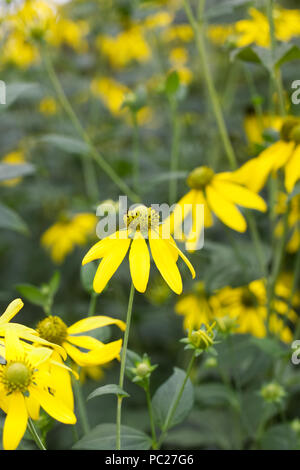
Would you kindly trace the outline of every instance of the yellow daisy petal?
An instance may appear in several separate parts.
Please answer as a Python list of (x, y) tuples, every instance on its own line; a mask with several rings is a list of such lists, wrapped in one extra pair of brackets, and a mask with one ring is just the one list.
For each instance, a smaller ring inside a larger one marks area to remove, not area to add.
[(106, 326), (115, 324), (123, 331), (125, 330), (126, 326), (124, 322), (115, 318), (110, 317), (106, 316), (93, 316), (80, 320), (69, 327), (68, 328), (68, 334), (73, 335), (81, 333)]
[(3, 446), (5, 450), (13, 450), (17, 448), (26, 430), (28, 417), (28, 413), (25, 404), (24, 395), (20, 392), (13, 392), (11, 396), (7, 415), (5, 420), (3, 432)]
[(55, 419), (63, 423), (68, 424), (76, 424), (76, 417), (71, 409), (68, 408), (63, 402), (52, 395), (50, 393), (32, 386), (31, 391), (32, 396), (38, 400), (43, 409), (51, 416)]
[(260, 196), (246, 188), (237, 184), (224, 181), (215, 181), (212, 185), (224, 198), (234, 203), (244, 207), (258, 210), (264, 212), (267, 210), (267, 206), (264, 200)]
[(130, 271), (133, 283), (135, 287), (138, 291), (142, 293), (146, 290), (149, 278), (150, 268), (150, 256), (146, 241), (140, 233), (136, 232), (133, 242), (132, 242), (129, 254)]
[(242, 215), (239, 211), (234, 205), (234, 204), (226, 200), (211, 186), (207, 186), (206, 191), (207, 196), (207, 200), (211, 209), (222, 222), (229, 227), (239, 232), (245, 232), (247, 227), (246, 221)]
[(19, 298), (14, 300), (8, 305), (8, 306), (4, 313), (0, 316), (0, 324), (6, 323), (10, 321), (20, 310), (24, 305), (23, 301)]
[(300, 177), (300, 145), (298, 145), (292, 155), (288, 162), (285, 166), (285, 186), (288, 193), (292, 192), (294, 188), (295, 184)]

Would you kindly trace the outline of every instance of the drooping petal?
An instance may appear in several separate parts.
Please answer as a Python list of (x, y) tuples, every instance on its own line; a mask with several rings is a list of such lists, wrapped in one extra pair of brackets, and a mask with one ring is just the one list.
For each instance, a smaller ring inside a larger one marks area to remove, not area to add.
[(36, 400), (38, 400), (42, 408), (51, 416), (55, 419), (63, 423), (68, 424), (76, 424), (76, 417), (72, 410), (68, 407), (60, 400), (54, 396), (49, 393), (49, 392), (39, 388), (32, 386), (31, 389), (31, 393)]
[(292, 192), (294, 188), (295, 184), (300, 177), (300, 145), (298, 145), (293, 153), (291, 157), (285, 166), (285, 186), (288, 193)]
[(171, 250), (165, 240), (155, 237), (150, 236), (149, 241), (152, 255), (155, 263), (159, 271), (166, 282), (173, 291), (179, 295), (182, 291), (182, 281), (181, 276), (175, 261)]
[(207, 196), (207, 200), (211, 209), (222, 222), (229, 227), (239, 232), (245, 232), (247, 227), (246, 221), (234, 204), (230, 202), (225, 199), (211, 186), (207, 186), (206, 191)]
[(4, 425), (3, 434), (3, 446), (5, 450), (13, 450), (17, 448), (26, 430), (27, 425), (28, 415), (23, 394), (20, 392), (13, 392), (10, 401), (7, 414)]
[[(82, 261), (82, 265), (84, 265), (96, 259), (99, 259), (104, 257), (106, 253), (112, 249), (114, 244), (119, 241), (120, 237), (120, 231), (118, 231), (113, 234), (101, 240), (91, 247), (90, 249), (84, 257)], [(121, 234), (124, 234), (123, 230)]]
[(29, 389), (29, 396), (27, 396), (25, 397), (25, 401), (29, 416), (31, 419), (35, 420), (39, 419), (40, 404), (39, 403), (30, 393), (30, 386)]
[(118, 319), (107, 316), (92, 316), (87, 318), (80, 320), (69, 327), (68, 328), (68, 335), (74, 335), (80, 333), (86, 332), (92, 330), (106, 326), (115, 324), (123, 331), (125, 330), (126, 326), (124, 322)]
[(74, 345), (78, 346), (78, 347), (86, 349), (87, 351), (90, 350), (96, 349), (102, 346), (104, 344), (95, 338), (90, 336), (84, 336), (82, 335), (78, 336), (74, 336), (70, 335), (67, 337), (67, 341)]
[(262, 197), (247, 188), (237, 184), (225, 181), (219, 181), (212, 184), (213, 187), (226, 199), (234, 203), (247, 208), (255, 209), (259, 211), (265, 212), (267, 210), (267, 206), (265, 202)]
[(208, 215), (209, 210), (202, 191), (196, 191), (193, 203), (192, 214), (192, 225), (190, 230), (186, 238), (186, 249), (189, 251), (193, 251), (197, 249), (199, 244), (201, 234), (204, 229), (205, 224), (205, 214), (209, 216), (206, 224), (210, 225), (211, 214)]
[(0, 317), (0, 325), (1, 325), (10, 321), (20, 310), (23, 306), (24, 305), (23, 301), (19, 298), (17, 298), (10, 303), (5, 311)]
[(188, 267), (192, 275), (193, 279), (195, 278), (196, 274), (194, 269), (192, 265), (188, 259), (178, 247), (175, 242), (174, 239), (170, 238), (169, 242), (168, 240), (167, 242), (172, 245), (182, 259)]
[(146, 241), (141, 234), (137, 231), (132, 242), (129, 254), (130, 271), (133, 283), (135, 287), (138, 291), (142, 293), (146, 290), (149, 278), (150, 268), (150, 256)]
[(22, 358), (24, 354), (24, 347), (19, 338), (16, 332), (13, 328), (8, 328), (5, 332), (5, 358), (8, 359)]
[(27, 355), (28, 359), (32, 365), (37, 366), (38, 366), (42, 363), (48, 360), (53, 353), (52, 349), (48, 348), (38, 347), (34, 347), (27, 352)]
[(64, 343), (64, 347), (71, 358), (80, 366), (98, 365), (103, 364), (112, 360), (118, 357), (122, 344), (122, 340), (118, 340), (107, 344), (103, 344), (102, 348), (99, 347), (97, 350), (93, 350), (87, 353), (81, 351), (77, 348), (67, 342)]
[(95, 276), (93, 284), (93, 287), (96, 293), (101, 293), (111, 278), (122, 262), (126, 255), (130, 245), (132, 239), (123, 239), (118, 241), (114, 246), (113, 250), (108, 252), (100, 263)]

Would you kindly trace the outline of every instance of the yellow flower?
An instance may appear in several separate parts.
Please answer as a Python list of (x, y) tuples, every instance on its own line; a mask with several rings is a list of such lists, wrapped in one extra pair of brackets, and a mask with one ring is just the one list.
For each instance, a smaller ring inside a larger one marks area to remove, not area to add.
[(264, 114), (260, 117), (253, 113), (248, 113), (244, 120), (244, 127), (247, 138), (249, 143), (259, 144), (263, 144), (265, 140), (263, 137), (263, 132), (269, 129), (275, 130), (276, 131), (280, 131), (284, 119), (280, 116)]
[(151, 29), (160, 28), (168, 26), (174, 19), (174, 15), (166, 11), (161, 11), (148, 16), (147, 17), (143, 23), (144, 27)]
[(80, 246), (86, 244), (89, 237), (93, 235), (97, 221), (97, 219), (95, 215), (87, 213), (81, 213), (65, 220), (59, 221), (57, 222), (45, 231), (41, 238), (41, 243), (46, 249), (50, 251), (51, 257), (55, 263), (59, 264), (63, 262), (66, 257), (77, 245)]
[(265, 201), (259, 196), (240, 184), (234, 181), (232, 177), (233, 173), (227, 172), (215, 174), (212, 169), (202, 166), (195, 169), (190, 173), (187, 179), (187, 183), (191, 190), (177, 203), (175, 208), (168, 221), (171, 226), (171, 230), (176, 234), (180, 231), (184, 219), (190, 215), (192, 216), (192, 227), (190, 232), (186, 237), (189, 251), (195, 249), (201, 232), (203, 229), (203, 222), (197, 213), (199, 205), (204, 205), (204, 227), (210, 227), (213, 223), (212, 212), (227, 226), (239, 232), (245, 232), (247, 227), (246, 221), (244, 217), (238, 209), (236, 205), (265, 212), (267, 208)]
[(179, 300), (175, 306), (175, 312), (179, 315), (184, 315), (183, 326), (185, 330), (197, 330), (201, 328), (202, 324), (208, 324), (213, 318), (213, 314), (211, 306), (209, 302), (209, 296), (205, 289), (205, 284), (201, 281), (194, 284), (194, 292), (188, 294), (183, 296)]
[(208, 27), (208, 36), (211, 40), (214, 43), (218, 45), (223, 45), (227, 40), (229, 38), (234, 34), (234, 25), (228, 24), (229, 25), (223, 24), (225, 25), (212, 25)]
[[(2, 162), (3, 163), (13, 165), (17, 165), (22, 164), (26, 161), (25, 160), (24, 152), (20, 151), (13, 151), (15, 152), (11, 152), (3, 157)], [(14, 186), (18, 184), (22, 181), (22, 178), (15, 178), (5, 181), (1, 183), (6, 186)]]
[[(266, 336), (267, 306), (267, 294), (264, 279), (252, 281), (249, 285), (235, 288), (229, 287), (225, 287), (219, 290), (211, 299), (214, 310), (220, 317), (227, 315), (235, 319), (238, 325), (236, 332), (241, 333), (249, 333), (257, 337), (262, 337)], [(269, 320), (269, 328), (271, 332), (279, 336), (282, 341), (289, 342), (292, 340), (292, 332), (290, 327), (286, 323), (288, 319), (292, 323), (296, 322), (297, 316), (293, 310), (288, 311), (288, 302), (278, 296), (278, 286), (276, 286), (276, 296), (271, 309), (272, 311)]]
[(160, 273), (166, 282), (173, 291), (179, 295), (182, 291), (182, 279), (177, 265), (178, 255), (184, 260), (194, 277), (195, 273), (193, 268), (188, 260), (183, 253), (179, 250), (170, 234), (163, 230), (163, 226), (159, 226), (159, 214), (153, 209), (141, 205), (132, 210), (128, 211), (124, 218), (126, 229), (118, 231), (95, 244), (89, 251), (84, 258), (82, 262), (83, 265), (96, 259), (103, 258), (98, 267), (93, 283), (94, 291), (101, 293), (122, 262), (130, 247), (129, 257), (130, 271), (132, 280), (135, 287), (139, 292), (145, 292), (148, 283), (150, 270), (150, 255), (145, 239), (148, 239), (153, 259)]
[(46, 97), (42, 99), (39, 104), (39, 111), (44, 114), (47, 115), (51, 115), (56, 114), (57, 110), (57, 103), (55, 99), (51, 97)]
[(281, 129), (281, 139), (264, 150), (259, 156), (248, 161), (234, 173), (234, 179), (242, 184), (244, 184), (253, 191), (259, 192), (265, 184), (270, 173), (275, 172), (284, 167), (285, 179), (285, 187), (288, 193), (292, 192), (297, 181), (300, 177), (300, 124), (299, 118), (289, 117), (284, 120)]
[[(288, 227), (290, 231), (289, 236), (289, 240), (287, 244), (286, 249), (289, 253), (296, 253), (300, 247), (300, 195), (295, 195), (290, 201), (290, 211), (288, 215)], [(278, 202), (276, 208), (276, 212), (279, 214), (284, 214), (288, 210), (287, 199), (287, 195), (283, 193), (279, 193), (278, 198)], [(275, 233), (276, 237), (282, 237), (284, 232), (284, 224), (283, 220), (279, 220), (277, 224), (275, 229)]]
[(22, 68), (26, 68), (38, 60), (39, 54), (37, 48), (26, 40), (26, 38), (20, 33), (15, 31), (10, 33), (6, 40), (2, 49), (1, 60), (4, 64), (12, 64), (18, 67)]
[(121, 108), (124, 101), (125, 97), (129, 92), (129, 88), (122, 84), (110, 78), (106, 77), (103, 77), (99, 79), (94, 79), (91, 84), (91, 88), (93, 93), (97, 96), (99, 96), (109, 110), (113, 115), (118, 116), (125, 112)]
[(194, 33), (192, 27), (188, 24), (182, 23), (184, 24), (179, 24), (170, 26), (170, 28), (166, 29), (163, 34), (163, 39), (168, 42), (177, 41), (188, 42), (192, 41), (194, 37)]
[[(5, 420), (3, 432), (3, 446), (5, 450), (12, 450), (16, 449), (26, 430), (28, 417), (35, 420), (39, 418), (39, 410), (40, 406), (51, 416), (55, 419), (66, 424), (73, 424), (77, 421), (72, 408), (67, 406), (70, 384), (65, 374), (69, 375), (64, 365), (51, 360), (52, 350), (44, 347), (34, 347), (20, 341), (15, 330), (6, 330), (5, 339), (5, 345), (0, 345), (1, 354), (5, 359), (5, 364), (0, 364), (0, 405), (7, 415)], [(64, 392), (67, 398), (64, 399)]]
[[(47, 341), (61, 346), (72, 359), (76, 363), (80, 366), (87, 366), (100, 365), (111, 361), (116, 358), (118, 358), (122, 344), (122, 340), (118, 340), (105, 344), (91, 336), (80, 334), (99, 328), (110, 325), (117, 325), (123, 332), (125, 329), (125, 324), (120, 320), (104, 316), (93, 316), (80, 320), (68, 328), (61, 318), (57, 316), (49, 316), (39, 322), (36, 329), (39, 336)], [(83, 348), (87, 352), (82, 352), (79, 348)]]
[(110, 36), (98, 36), (97, 41), (97, 46), (102, 55), (107, 57), (112, 67), (118, 68), (122, 68), (135, 61), (142, 63), (147, 62), (151, 56), (151, 51), (144, 36), (142, 27), (138, 25), (132, 25), (130, 28), (120, 33), (114, 37)]

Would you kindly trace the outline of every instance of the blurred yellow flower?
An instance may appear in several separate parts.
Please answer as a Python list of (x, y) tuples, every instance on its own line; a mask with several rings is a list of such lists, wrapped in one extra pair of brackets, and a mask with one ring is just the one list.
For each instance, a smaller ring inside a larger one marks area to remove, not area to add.
[(107, 57), (112, 67), (118, 68), (122, 68), (135, 61), (141, 63), (147, 62), (151, 56), (151, 51), (144, 36), (142, 27), (138, 25), (133, 25), (128, 29), (115, 36), (106, 36), (102, 35), (98, 36), (96, 43), (100, 53)]
[[(286, 249), (289, 253), (295, 253), (299, 250), (300, 246), (300, 195), (295, 195), (290, 201), (290, 211), (288, 217), (289, 239), (287, 244)], [(288, 199), (287, 195), (283, 193), (279, 193), (277, 202), (276, 209), (277, 214), (284, 214), (288, 209), (287, 199)], [(279, 220), (276, 226), (275, 230), (275, 234), (278, 238), (283, 236), (284, 230), (284, 224), (283, 220)]]
[[(111, 325), (116, 325), (124, 332), (126, 324), (120, 320), (105, 316), (93, 316), (80, 320), (69, 327), (66, 325), (60, 317), (51, 315), (39, 322), (36, 329), (39, 337), (58, 345), (62, 347), (75, 363), (84, 367), (104, 364), (111, 361), (119, 356), (122, 344), (122, 339), (105, 344), (93, 337), (81, 334), (95, 329)], [(86, 351), (84, 352), (78, 348), (82, 348)]]
[(284, 119), (280, 116), (264, 114), (260, 117), (253, 113), (247, 113), (244, 120), (244, 127), (248, 142), (256, 144), (263, 144), (265, 140), (264, 141), (263, 135), (264, 131), (271, 129), (276, 131), (280, 131)]
[[(204, 226), (209, 228), (213, 223), (212, 212), (226, 225), (232, 229), (241, 232), (245, 232), (247, 228), (246, 220), (239, 210), (236, 205), (264, 212), (267, 210), (266, 203), (260, 196), (234, 181), (232, 177), (233, 173), (227, 172), (217, 174), (209, 167), (202, 166), (195, 169), (188, 176), (187, 181), (190, 191), (180, 199), (171, 215), (166, 223), (170, 224), (172, 233), (177, 234), (181, 232), (184, 219), (191, 215), (192, 217), (192, 226), (189, 234), (185, 236), (187, 250), (194, 250), (197, 246), (199, 238)], [(198, 210), (202, 204), (204, 207), (204, 222), (199, 215)]]
[(275, 172), (284, 167), (285, 179), (285, 187), (288, 193), (292, 192), (296, 183), (300, 177), (300, 167), (299, 163), (300, 155), (300, 118), (288, 117), (283, 122), (281, 129), (281, 139), (264, 150), (259, 156), (248, 161), (240, 168), (234, 172), (234, 177), (235, 181), (245, 184), (248, 188), (256, 192), (260, 191), (265, 184), (270, 173)]
[(165, 27), (172, 23), (174, 19), (174, 15), (172, 13), (165, 11), (161, 11), (147, 16), (143, 23), (143, 26), (147, 28), (152, 29), (161, 27)]
[(38, 420), (40, 405), (51, 416), (58, 421), (68, 424), (73, 424), (77, 421), (72, 408), (68, 406), (70, 387), (70, 383), (64, 374), (69, 375), (68, 368), (57, 362), (51, 360), (53, 350), (43, 347), (34, 347), (19, 340), (16, 330), (8, 330), (5, 335), (5, 345), (0, 343), (0, 351), (5, 360), (5, 364), (0, 363), (0, 405), (6, 414), (3, 432), (3, 446), (5, 450), (13, 450), (17, 448), (26, 430), (28, 418)]
[(129, 260), (131, 277), (135, 288), (140, 292), (145, 292), (148, 283), (150, 271), (150, 255), (145, 239), (148, 239), (153, 259), (160, 273), (166, 282), (173, 291), (179, 295), (182, 291), (182, 279), (177, 264), (178, 255), (182, 258), (189, 268), (194, 278), (195, 272), (192, 266), (186, 257), (178, 248), (175, 242), (171, 236), (163, 231), (163, 227), (159, 225), (159, 214), (154, 210), (143, 205), (139, 205), (134, 209), (129, 211), (124, 217), (126, 229), (118, 231), (98, 242), (91, 248), (82, 261), (83, 265), (96, 259), (103, 258), (98, 267), (93, 284), (94, 290), (98, 293), (102, 292), (105, 287), (124, 259), (130, 247)]
[(166, 29), (163, 33), (163, 39), (168, 42), (177, 41), (188, 42), (192, 41), (194, 37), (194, 33), (192, 27), (188, 24), (182, 23), (184, 24), (177, 24), (173, 25)]
[(105, 105), (113, 115), (118, 116), (123, 115), (125, 110), (121, 109), (123, 103), (126, 95), (130, 92), (129, 88), (111, 78), (103, 77), (98, 79), (94, 79), (91, 84), (91, 88), (93, 93), (97, 96), (99, 96)]
[[(8, 164), (11, 165), (16, 165), (25, 163), (25, 156), (23, 151), (19, 150), (18, 151), (14, 151), (9, 153), (2, 158), (2, 163)], [(14, 179), (7, 180), (2, 182), (1, 184), (7, 186), (14, 186), (18, 184), (22, 181), (22, 178), (12, 178)]]
[(51, 115), (56, 114), (58, 106), (56, 101), (54, 98), (50, 97), (46, 97), (42, 99), (39, 104), (39, 111), (44, 114), (47, 115)]
[[(233, 288), (228, 286), (221, 289), (210, 299), (214, 310), (221, 317), (225, 315), (236, 319), (237, 325), (236, 333), (249, 333), (257, 337), (265, 337), (267, 333), (266, 323), (267, 319), (267, 294), (264, 280), (260, 279), (252, 282), (246, 286)], [(292, 310), (288, 311), (288, 302), (278, 296), (278, 286), (276, 286), (276, 296), (273, 302), (271, 314), (269, 320), (269, 328), (271, 333), (278, 335), (281, 340), (288, 343), (292, 341), (293, 337), (292, 331), (287, 322), (294, 324), (297, 319), (297, 314)]]
[(201, 281), (194, 284), (193, 292), (183, 295), (175, 305), (175, 312), (179, 315), (184, 315), (183, 324), (184, 330), (197, 330), (201, 328), (202, 324), (208, 324), (212, 321), (213, 317), (213, 312), (209, 300), (210, 297), (205, 288), (205, 285), (203, 281)]
[(95, 215), (88, 213), (79, 213), (70, 218), (67, 217), (63, 220), (57, 222), (44, 232), (41, 238), (41, 243), (50, 253), (52, 260), (58, 264), (62, 263), (66, 257), (76, 246), (80, 246), (86, 244), (89, 238), (94, 235), (97, 219)]

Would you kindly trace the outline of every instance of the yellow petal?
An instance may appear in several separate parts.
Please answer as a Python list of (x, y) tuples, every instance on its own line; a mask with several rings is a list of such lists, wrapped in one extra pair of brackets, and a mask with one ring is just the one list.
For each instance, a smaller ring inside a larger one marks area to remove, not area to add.
[(175, 206), (173, 211), (168, 218), (164, 220), (162, 225), (168, 226), (170, 233), (175, 234), (176, 239), (180, 239), (180, 236), (182, 232), (182, 228), (185, 217), (187, 217), (189, 213), (192, 209), (192, 205), (194, 197), (196, 192), (195, 190), (190, 190), (187, 194), (183, 196)]
[(124, 322), (115, 318), (107, 316), (92, 316), (78, 321), (68, 328), (68, 334), (71, 335), (81, 333), (106, 326), (115, 324), (123, 331), (125, 330), (126, 326)]
[(182, 292), (182, 280), (171, 250), (165, 240), (155, 237), (150, 236), (149, 241), (152, 255), (155, 263), (162, 276), (171, 289), (176, 293), (179, 294)]
[(76, 417), (71, 409), (70, 409), (60, 400), (48, 392), (33, 386), (31, 388), (31, 393), (36, 400), (38, 400), (42, 408), (51, 416), (55, 419), (63, 423), (68, 424), (76, 424)]
[(93, 284), (93, 287), (96, 293), (101, 293), (111, 278), (122, 262), (126, 255), (130, 245), (132, 239), (125, 239), (121, 240), (118, 240), (118, 243), (114, 245), (113, 251), (109, 251), (100, 263), (95, 276)]
[(239, 232), (245, 232), (247, 227), (246, 221), (242, 215), (236, 207), (230, 202), (225, 200), (211, 185), (206, 188), (207, 200), (211, 209), (222, 222), (229, 227)]
[(84, 336), (82, 335), (78, 336), (74, 336), (70, 335), (67, 337), (67, 341), (74, 345), (78, 346), (87, 350), (90, 350), (97, 349), (102, 346), (104, 344), (95, 338), (90, 336)]
[[(102, 240), (101, 240), (91, 247), (91, 248), (85, 256), (82, 261), (82, 265), (84, 265), (96, 259), (98, 259), (104, 257), (106, 253), (112, 249), (113, 249), (113, 245), (120, 239), (120, 232), (118, 231), (113, 234)], [(121, 234), (124, 234), (123, 230)]]
[(148, 283), (150, 270), (150, 256), (146, 241), (140, 233), (136, 232), (133, 242), (132, 242), (129, 254), (130, 271), (133, 283), (136, 289), (141, 293), (145, 292)]
[(264, 200), (260, 196), (248, 189), (240, 185), (233, 183), (225, 181), (216, 181), (212, 186), (226, 199), (241, 206), (258, 210), (264, 212), (267, 210), (267, 206)]
[(29, 389), (29, 396), (25, 398), (26, 407), (28, 411), (28, 413), (31, 419), (35, 420), (39, 419), (40, 404), (39, 403), (30, 393), (30, 386)]
[(295, 184), (300, 177), (300, 145), (298, 145), (292, 155), (285, 167), (285, 186), (288, 193), (292, 192), (294, 188)]
[(87, 353), (81, 351), (69, 343), (65, 342), (64, 346), (69, 355), (79, 366), (83, 367), (91, 365), (98, 365), (103, 364), (112, 360), (118, 357), (122, 344), (122, 340), (118, 340), (107, 344), (103, 344), (102, 348), (98, 348)]
[(171, 238), (172, 239), (165, 241), (172, 245), (179, 255), (181, 257), (188, 267), (192, 275), (193, 279), (195, 278), (196, 274), (194, 269), (192, 265), (188, 259), (178, 247), (176, 244), (176, 242)]
[(28, 359), (32, 365), (37, 366), (38, 366), (42, 363), (48, 360), (53, 353), (53, 350), (49, 348), (37, 347), (32, 347), (32, 349), (27, 352), (27, 355)]
[(19, 392), (13, 392), (10, 401), (7, 415), (5, 420), (3, 432), (3, 446), (5, 450), (13, 450), (17, 448), (26, 430), (28, 417), (28, 413), (26, 408), (23, 394)]
[(23, 301), (19, 298), (14, 300), (8, 305), (8, 306), (4, 313), (0, 316), (0, 324), (6, 323), (10, 321), (20, 310), (23, 306), (24, 305)]

